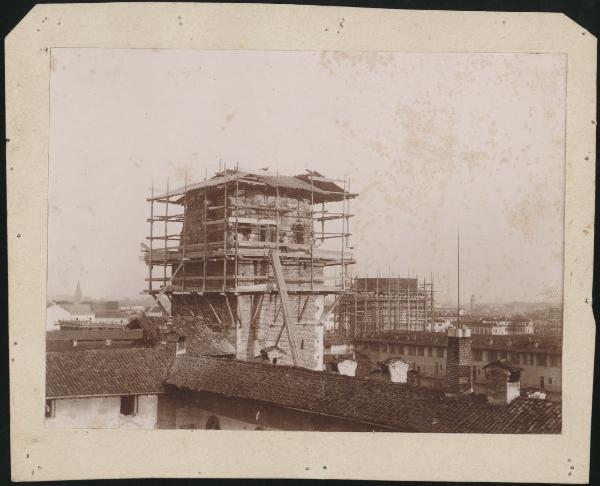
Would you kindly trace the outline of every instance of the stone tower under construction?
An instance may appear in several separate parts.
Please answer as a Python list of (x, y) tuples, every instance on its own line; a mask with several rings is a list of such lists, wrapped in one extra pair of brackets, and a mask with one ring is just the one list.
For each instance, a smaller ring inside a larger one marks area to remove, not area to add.
[[(169, 299), (171, 315), (200, 317), (208, 326), (221, 328), (235, 346), (238, 359), (250, 360), (262, 357), (278, 363), (322, 370), (323, 322), (350, 284), (349, 265), (354, 263), (350, 244), (350, 200), (357, 196), (349, 191), (349, 181), (333, 181), (312, 170), (298, 176), (284, 176), (263, 171), (224, 170), (203, 181), (157, 195), (151, 194), (148, 245), (144, 244), (144, 258), (148, 267), (147, 290), (162, 310), (167, 313), (165, 298)], [(329, 293), (329, 305), (325, 309), (325, 298)]]

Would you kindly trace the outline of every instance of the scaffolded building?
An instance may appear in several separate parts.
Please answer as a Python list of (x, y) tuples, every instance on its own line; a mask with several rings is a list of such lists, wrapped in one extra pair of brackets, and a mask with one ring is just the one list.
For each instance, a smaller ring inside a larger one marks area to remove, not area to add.
[(335, 310), (333, 336), (340, 339), (350, 339), (362, 337), (374, 332), (413, 331), (432, 331), (431, 325), (434, 319), (434, 297), (433, 278), (428, 282), (424, 279), (420, 282), (418, 278), (371, 277), (354, 278), (348, 291), (344, 294)]
[(165, 296), (171, 301), (171, 315), (201, 316), (208, 325), (221, 327), (235, 345), (238, 359), (253, 359), (268, 350), (276, 349), (278, 362), (322, 370), (323, 320), (334, 306), (324, 309), (324, 296), (335, 293), (334, 305), (350, 284), (349, 267), (354, 262), (350, 245), (350, 200), (357, 196), (349, 191), (349, 181), (332, 181), (313, 171), (297, 176), (283, 176), (265, 171), (247, 172), (237, 170), (220, 171), (212, 178), (158, 195), (150, 195), (149, 244), (144, 246), (144, 258), (148, 266), (147, 292), (155, 298), (157, 305), (165, 310), (160, 297)]

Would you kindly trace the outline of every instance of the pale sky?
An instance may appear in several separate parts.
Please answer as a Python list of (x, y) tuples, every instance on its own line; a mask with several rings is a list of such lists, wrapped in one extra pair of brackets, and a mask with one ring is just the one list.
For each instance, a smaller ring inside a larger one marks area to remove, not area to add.
[(79, 279), (85, 296), (115, 298), (138, 295), (145, 287), (146, 266), (140, 259), (140, 246), (148, 232), (148, 197), (151, 185), (164, 190), (168, 177), (172, 186), (203, 179), (206, 168), (210, 177), (222, 162), (253, 168), (267, 167), (294, 176), (309, 167), (333, 178), (351, 177), (351, 190), (361, 194), (352, 204), (351, 238), (359, 275), (433, 275), (442, 300), (456, 299), (456, 233), (461, 232), (461, 300), (465, 302), (474, 293), (479, 301), (555, 301), (562, 297), (565, 124), (565, 56), (554, 54), (439, 54), (225, 51), (71, 49), (52, 49), (50, 117), (49, 249), (48, 294), (72, 294)]

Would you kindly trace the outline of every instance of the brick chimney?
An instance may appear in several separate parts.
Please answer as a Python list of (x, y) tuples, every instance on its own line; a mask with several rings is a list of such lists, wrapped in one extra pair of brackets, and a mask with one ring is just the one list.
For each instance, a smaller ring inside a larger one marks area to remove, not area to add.
[(446, 397), (456, 397), (473, 393), (472, 372), (471, 333), (469, 328), (448, 328), (447, 338), (446, 388), (445, 393)]
[(486, 381), (486, 393), (488, 403), (495, 405), (505, 405), (511, 403), (511, 401), (520, 396), (520, 376), (523, 369), (507, 360), (503, 359), (498, 361), (492, 362), (484, 366)]

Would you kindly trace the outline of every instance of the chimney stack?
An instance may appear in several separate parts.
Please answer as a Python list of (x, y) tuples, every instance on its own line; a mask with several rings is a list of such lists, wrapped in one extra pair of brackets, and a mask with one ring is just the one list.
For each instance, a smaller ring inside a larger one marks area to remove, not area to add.
[(471, 333), (469, 328), (448, 328), (447, 338), (446, 388), (445, 395), (448, 397), (456, 397), (473, 393), (472, 372)]
[(344, 375), (354, 377), (356, 374), (358, 363), (355, 359), (345, 359), (337, 363), (338, 371), (340, 375)]
[(516, 398), (520, 396), (520, 377), (522, 368), (504, 359), (487, 364), (484, 368), (486, 379), (486, 393), (488, 403), (495, 405), (505, 405), (510, 403)]
[(394, 383), (407, 383), (408, 379), (408, 373), (410, 366), (406, 361), (399, 357), (395, 357), (387, 360), (382, 363), (384, 367), (388, 369), (390, 376), (390, 380)]

